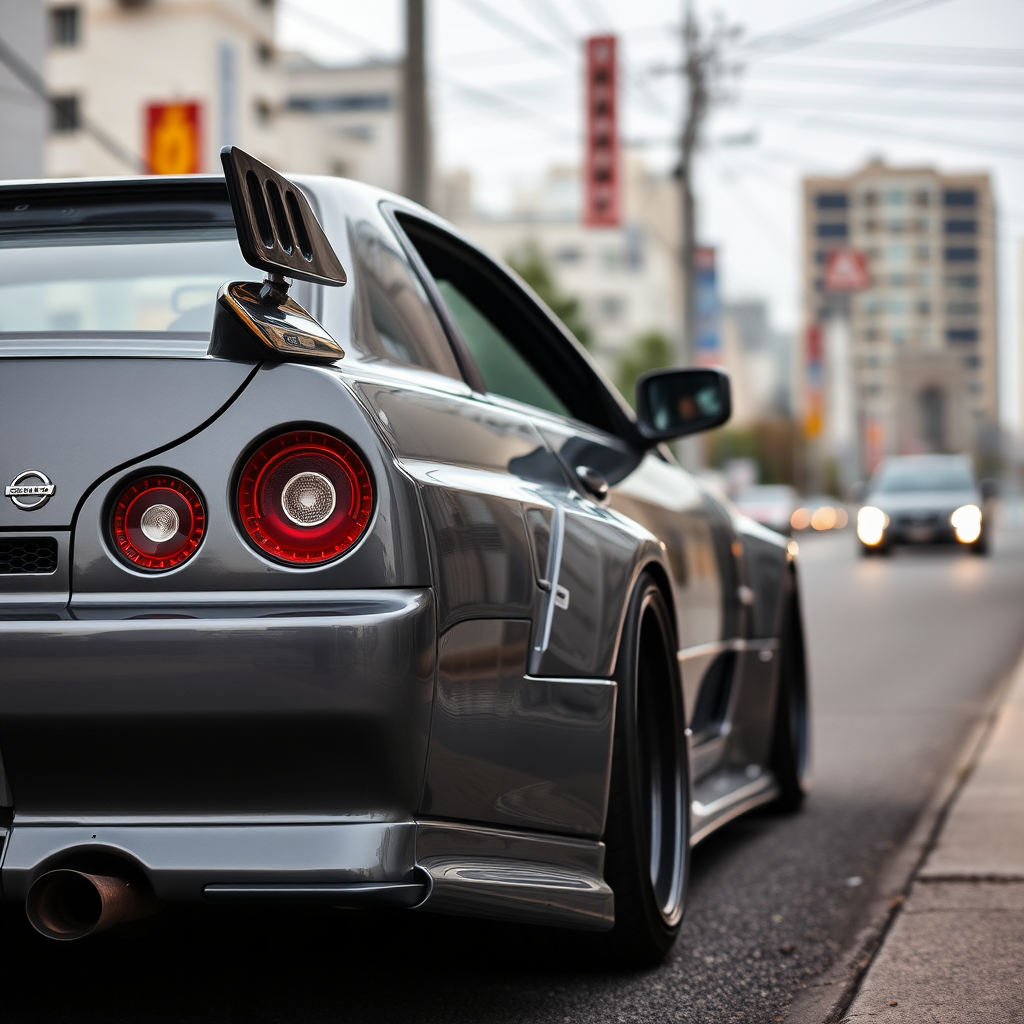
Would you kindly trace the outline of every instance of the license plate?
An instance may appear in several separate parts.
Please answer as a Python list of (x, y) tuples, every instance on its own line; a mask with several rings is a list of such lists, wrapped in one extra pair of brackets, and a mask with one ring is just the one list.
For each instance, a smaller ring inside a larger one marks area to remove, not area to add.
[(923, 543), (931, 541), (934, 537), (934, 528), (930, 526), (915, 525), (906, 528), (906, 536), (908, 540), (912, 542)]

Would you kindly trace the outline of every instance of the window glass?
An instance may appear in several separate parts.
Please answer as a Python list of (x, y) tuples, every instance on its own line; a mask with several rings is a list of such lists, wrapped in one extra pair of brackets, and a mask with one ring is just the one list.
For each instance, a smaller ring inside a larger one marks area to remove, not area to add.
[(568, 416), (569, 411), (534, 368), (529, 364), (491, 320), (450, 281), (438, 278), (436, 283), (480, 371), (488, 391), (561, 415)]
[(369, 222), (361, 222), (350, 227), (351, 246), (356, 265), (352, 339), (358, 358), (381, 360), (424, 368), (459, 379), (461, 375), (448, 341), (423, 286), (397, 245)]

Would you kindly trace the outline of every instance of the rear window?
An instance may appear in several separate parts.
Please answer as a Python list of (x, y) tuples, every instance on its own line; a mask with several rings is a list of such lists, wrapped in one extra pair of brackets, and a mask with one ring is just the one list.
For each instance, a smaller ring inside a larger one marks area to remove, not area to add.
[[(263, 275), (242, 260), (225, 188), (214, 183), (203, 187), (100, 186), (96, 188), (0, 190), (0, 355), (174, 354), (203, 356), (206, 352), (218, 288), (229, 280), (260, 280)], [(309, 297), (300, 294), (310, 286), (292, 289), (298, 302)]]
[(891, 494), (974, 490), (975, 484), (970, 466), (961, 460), (941, 460), (927, 461), (890, 462), (883, 465), (871, 489), (874, 493)]

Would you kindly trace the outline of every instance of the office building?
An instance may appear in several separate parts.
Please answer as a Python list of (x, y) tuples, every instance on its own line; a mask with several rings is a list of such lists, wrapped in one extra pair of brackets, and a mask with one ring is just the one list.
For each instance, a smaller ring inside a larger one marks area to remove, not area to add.
[[(804, 411), (809, 437), (820, 445), (820, 454), (838, 459), (845, 480), (871, 471), (883, 454), (968, 451), (981, 459), (995, 454), (998, 446), (998, 355), (993, 195), (987, 173), (945, 175), (931, 168), (895, 168), (876, 159), (847, 177), (804, 179)], [(829, 291), (825, 271), (835, 250), (848, 250), (866, 257), (869, 287), (857, 292)]]

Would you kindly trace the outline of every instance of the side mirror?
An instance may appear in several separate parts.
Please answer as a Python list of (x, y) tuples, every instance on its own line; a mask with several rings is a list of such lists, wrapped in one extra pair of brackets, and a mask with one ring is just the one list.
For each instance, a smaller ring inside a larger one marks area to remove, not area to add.
[(247, 263), (267, 273), (263, 283), (231, 282), (219, 289), (209, 354), (229, 358), (258, 359), (273, 355), (286, 360), (334, 361), (344, 356), (344, 350), (305, 309), (287, 295), (291, 280), (297, 279), (330, 286), (345, 285), (346, 273), (303, 193), (296, 185), (265, 164), (235, 147), (224, 147), (221, 157), (241, 253)]
[(853, 503), (862, 503), (867, 493), (867, 487), (865, 481), (856, 481), (849, 486), (848, 493), (849, 500)]
[(992, 478), (985, 478), (980, 481), (979, 488), (982, 497), (987, 500), (997, 497), (999, 489), (998, 481)]
[(636, 404), (639, 430), (644, 438), (653, 443), (669, 440), (705, 431), (725, 423), (731, 415), (731, 393), (728, 375), (720, 369), (685, 368), (652, 371), (641, 376), (636, 385)]

